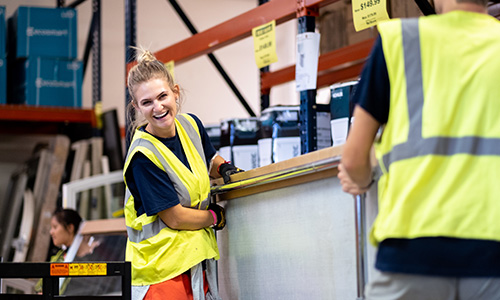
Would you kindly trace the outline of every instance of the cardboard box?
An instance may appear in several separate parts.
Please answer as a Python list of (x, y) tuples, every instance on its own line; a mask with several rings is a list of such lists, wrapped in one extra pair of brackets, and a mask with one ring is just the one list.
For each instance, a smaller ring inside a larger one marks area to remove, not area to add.
[(22, 58), (39, 56), (48, 57), (73, 59), (77, 58), (77, 10), (70, 8), (53, 8), (31, 7), (20, 6), (8, 21), (9, 41), (8, 50), (10, 58)]
[(37, 57), (36, 58), (20, 59), (13, 65), (14, 82), (12, 98), (15, 104), (39, 105), (52, 106), (81, 107), (81, 93), (83, 66), (81, 61), (75, 60), (57, 59)]

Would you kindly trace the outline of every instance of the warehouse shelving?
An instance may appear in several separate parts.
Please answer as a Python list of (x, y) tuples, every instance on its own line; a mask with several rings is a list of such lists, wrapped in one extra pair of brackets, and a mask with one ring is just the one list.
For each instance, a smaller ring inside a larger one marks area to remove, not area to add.
[[(54, 126), (73, 124), (85, 124), (94, 129), (97, 125), (97, 120), (93, 109), (75, 108), (69, 107), (35, 106), (11, 104), (0, 104), (0, 124), (5, 125), (11, 130), (14, 126), (19, 127), (16, 132), (22, 133), (23, 129), (22, 122), (27, 122), (26, 134), (38, 131), (45, 133), (58, 133)], [(93, 67), (92, 80), (92, 107), (101, 101), (101, 60), (100, 56), (101, 52), (101, 37), (100, 20), (101, 0), (92, 0), (92, 19), (85, 48), (83, 61), (84, 63), (84, 74), (91, 49), (92, 51), (92, 63)], [(76, 0), (66, 6), (65, 0), (57, 0), (57, 7), (68, 7), (75, 8), (86, 0)], [(39, 130), (32, 130), (35, 123)]]
[[(314, 18), (319, 15), (320, 8), (339, 1), (340, 0), (273, 0), (261, 4), (257, 7), (170, 46), (155, 52), (155, 56), (162, 61), (174, 61), (178, 65), (203, 55), (211, 53), (221, 48), (243, 39), (251, 36), (253, 28), (265, 24), (274, 20), (277, 25), (297, 18), (299, 25), (299, 32), (314, 31)], [(324, 87), (339, 81), (350, 80), (359, 76), (364, 62), (368, 56), (375, 39), (370, 39), (360, 43), (352, 45), (319, 56), (317, 88)], [(316, 90), (301, 91), (301, 133), (302, 153), (317, 150), (316, 140), (314, 135), (316, 130), (316, 112), (319, 107), (316, 103)], [(269, 95), (271, 87), (284, 83), (295, 80), (295, 65), (271, 72), (261, 72), (261, 95)], [(136, 62), (129, 62), (127, 66), (127, 72)], [(134, 28), (132, 23), (128, 28)], [(125, 46), (136, 46), (133, 44)]]

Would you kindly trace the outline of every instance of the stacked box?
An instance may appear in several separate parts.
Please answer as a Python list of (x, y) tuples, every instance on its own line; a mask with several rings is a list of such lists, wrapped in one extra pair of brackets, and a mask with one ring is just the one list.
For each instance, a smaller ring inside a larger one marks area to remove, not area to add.
[(327, 148), (332, 146), (331, 131), (331, 121), (330, 123), (331, 118), (330, 105), (326, 104), (316, 104), (316, 134), (317, 150)]
[(13, 66), (16, 70), (15, 76), (13, 76), (14, 86), (12, 95), (13, 103), (39, 106), (40, 105), (54, 106), (81, 107), (81, 91), (83, 67), (81, 61), (52, 58), (36, 57), (16, 61), (15, 65)]
[(16, 58), (23, 58), (39, 56), (46, 57), (74, 59), (77, 57), (77, 13), (75, 9), (69, 8), (54, 8), (30, 7), (20, 6), (14, 14), (9, 20), (9, 55)]
[(220, 134), (221, 136), (220, 124), (216, 124), (214, 125), (205, 125), (205, 129), (209, 137), (212, 144), (216, 150), (219, 150), (220, 146)]
[(9, 91), (8, 102), (16, 104), (81, 107), (82, 63), (77, 58), (77, 13), (75, 9), (69, 8), (52, 8), (20, 6), (8, 21), (8, 35), (9, 39), (7, 48), (9, 69)]
[(0, 5), (0, 104), (5, 104), (7, 96), (7, 72), (6, 67), (7, 69), (6, 54), (6, 32), (5, 11), (5, 7)]
[(331, 134), (333, 146), (338, 146), (345, 143), (352, 118), (353, 105), (351, 99), (358, 82), (359, 81), (351, 81), (349, 82), (335, 84), (330, 87), (331, 95), (330, 101), (331, 121)]
[(275, 106), (265, 109), (262, 113), (260, 119), (261, 126), (260, 137), (258, 141), (259, 157), (259, 166), (263, 166), (282, 161), (298, 156), (301, 152), (301, 147), (299, 123), (299, 116), (300, 106)]
[(234, 165), (244, 170), (249, 170), (258, 167), (258, 143), (260, 124), (258, 118), (253, 117), (249, 118), (242, 118), (226, 119), (221, 122), (220, 133), (220, 146), (219, 153), (224, 159), (232, 161)]

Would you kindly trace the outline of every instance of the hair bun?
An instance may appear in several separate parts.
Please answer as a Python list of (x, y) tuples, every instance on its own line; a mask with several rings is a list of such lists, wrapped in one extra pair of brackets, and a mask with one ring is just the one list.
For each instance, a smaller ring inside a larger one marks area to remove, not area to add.
[(139, 63), (146, 63), (151, 62), (156, 60), (156, 58), (152, 52), (142, 47), (131, 47), (136, 50), (136, 61)]

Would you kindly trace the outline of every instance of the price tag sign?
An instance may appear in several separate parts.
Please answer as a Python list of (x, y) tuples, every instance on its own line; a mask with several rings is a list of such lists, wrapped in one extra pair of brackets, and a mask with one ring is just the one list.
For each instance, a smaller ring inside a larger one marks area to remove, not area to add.
[(165, 66), (172, 76), (172, 77), (174, 80), (175, 83), (174, 65), (174, 61), (172, 60), (166, 63), (164, 63)]
[(386, 0), (352, 0), (352, 6), (354, 26), (356, 31), (360, 31), (365, 29), (377, 25), (381, 21), (390, 19), (387, 12), (387, 7)]
[(273, 63), (278, 61), (276, 50), (276, 45), (275, 30), (276, 24), (274, 20), (266, 24), (256, 27), (252, 29), (252, 34), (254, 42), (254, 51), (256, 63), (259, 69), (267, 66)]

